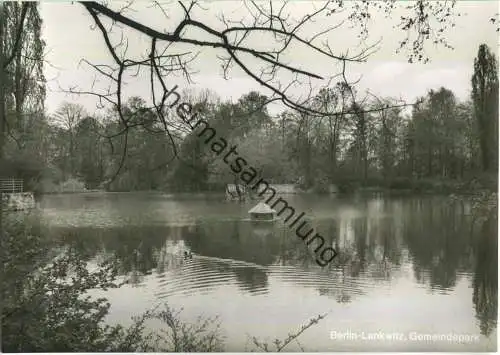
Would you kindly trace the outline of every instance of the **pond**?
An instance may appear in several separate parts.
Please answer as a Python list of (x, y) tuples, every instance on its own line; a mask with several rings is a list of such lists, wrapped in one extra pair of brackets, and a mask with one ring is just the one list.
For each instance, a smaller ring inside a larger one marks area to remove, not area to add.
[[(65, 195), (46, 195), (40, 203), (42, 220), (53, 237), (77, 248), (93, 263), (112, 255), (121, 264), (122, 276), (130, 282), (121, 288), (101, 293), (112, 303), (109, 322), (128, 324), (131, 317), (166, 301), (174, 309), (182, 309), (182, 320), (193, 322), (200, 316), (219, 317), (227, 351), (253, 350), (251, 336), (266, 340), (283, 339), (313, 317), (323, 314), (328, 315), (308, 330), (285, 350), (333, 351), (496, 351), (497, 287), (497, 227), (471, 232), (470, 206), (465, 203), (451, 203), (447, 197), (381, 196), (336, 197), (303, 195), (288, 195), (289, 203), (310, 217), (315, 228), (340, 253), (332, 263), (322, 268), (316, 264), (314, 256), (288, 226), (281, 222), (257, 226), (248, 221), (248, 211), (255, 203), (226, 202), (222, 195), (138, 193), (89, 193)], [(450, 336), (468, 335), (468, 340), (446, 339)], [(446, 338), (428, 339), (425, 335), (442, 335)], [(403, 337), (389, 339), (390, 334), (397, 332)], [(184, 251), (192, 252), (193, 258), (184, 258)], [(373, 332), (386, 338), (373, 339)]]

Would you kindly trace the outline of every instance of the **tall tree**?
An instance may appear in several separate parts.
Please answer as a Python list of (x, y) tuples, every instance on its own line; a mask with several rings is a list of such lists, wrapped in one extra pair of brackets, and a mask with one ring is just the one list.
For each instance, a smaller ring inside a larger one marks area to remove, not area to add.
[(82, 105), (66, 102), (64, 102), (56, 113), (55, 118), (56, 122), (64, 128), (67, 134), (68, 139), (69, 167), (69, 172), (72, 176), (75, 172), (75, 159), (76, 137), (76, 129), (78, 125), (87, 115)]
[(75, 139), (76, 143), (74, 159), (76, 163), (76, 169), (86, 184), (90, 188), (97, 188), (102, 181), (104, 173), (103, 150), (103, 143), (101, 138), (97, 133), (101, 128), (99, 122), (93, 117), (89, 116), (80, 121), (75, 128)]
[(45, 96), (45, 80), (43, 74), (43, 52), (45, 45), (41, 37), (41, 30), (42, 22), (36, 3), (2, 2), (0, 7), (0, 172), (7, 176), (15, 176), (27, 180), (38, 179), (46, 146), (46, 139), (43, 133), (47, 127), (43, 116)]
[(34, 120), (39, 119), (44, 110), (45, 92), (45, 79), (43, 73), (43, 53), (45, 44), (41, 37), (42, 22), (36, 3), (29, 3), (12, 2), (3, 4), (2, 19), (2, 52), (4, 72), (3, 76), (4, 94), (3, 98), (6, 112), (5, 123), (9, 131), (9, 135), (16, 138), (22, 148), (26, 140), (25, 135), (29, 132)]
[(329, 169), (328, 174), (331, 180), (336, 173), (338, 156), (339, 150), (340, 134), (345, 125), (346, 118), (344, 112), (348, 110), (348, 106), (353, 104), (350, 95), (350, 87), (344, 83), (340, 82), (333, 86), (335, 87), (322, 89), (315, 98), (315, 104), (318, 105), (320, 109), (326, 112), (333, 112), (337, 110), (338, 114), (326, 117), (324, 130), (329, 133), (326, 142), (328, 154), (328, 165)]
[(477, 56), (474, 61), (474, 73), (472, 77), (472, 98), (476, 117), (478, 124), (481, 155), (483, 171), (491, 171), (498, 168), (498, 92), (499, 86), (497, 68), (497, 61), (495, 56), (486, 44), (482, 44), (479, 48)]
[[(375, 148), (378, 162), (378, 166), (384, 178), (391, 178), (393, 175), (397, 157), (398, 130), (403, 120), (401, 116), (401, 111), (398, 107), (394, 109), (380, 111), (375, 118), (377, 140), (375, 141), (376, 146)], [(391, 105), (391, 99), (385, 99), (375, 104), (375, 108), (382, 105), (389, 106)]]
[(353, 117), (353, 140), (351, 144), (350, 151), (353, 162), (353, 167), (355, 172), (362, 176), (362, 179), (366, 182), (368, 177), (369, 157), (369, 148), (370, 144), (369, 140), (370, 130), (369, 123), (367, 119), (367, 114), (363, 112), (363, 108), (355, 102), (352, 107), (357, 114)]

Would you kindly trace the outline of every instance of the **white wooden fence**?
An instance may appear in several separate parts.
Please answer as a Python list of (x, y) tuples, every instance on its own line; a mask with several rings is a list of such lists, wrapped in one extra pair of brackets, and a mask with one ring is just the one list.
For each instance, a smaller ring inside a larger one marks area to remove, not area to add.
[(20, 193), (24, 192), (23, 189), (23, 180), (21, 179), (10, 178), (8, 179), (3, 178), (2, 180), (0, 177), (0, 193)]

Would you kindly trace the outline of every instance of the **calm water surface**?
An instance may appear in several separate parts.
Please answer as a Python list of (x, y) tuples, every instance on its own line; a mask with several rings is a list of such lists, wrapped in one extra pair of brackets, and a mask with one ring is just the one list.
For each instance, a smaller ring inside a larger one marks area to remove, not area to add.
[[(130, 284), (102, 294), (111, 300), (110, 322), (128, 323), (131, 317), (165, 301), (175, 309), (183, 308), (182, 319), (194, 322), (198, 316), (219, 316), (228, 352), (252, 350), (251, 336), (269, 340), (282, 339), (312, 317), (326, 313), (327, 317), (300, 337), (300, 344), (291, 344), (286, 350), (331, 351), (351, 350), (446, 351), (496, 351), (497, 287), (497, 243), (496, 226), (488, 225), (471, 233), (470, 207), (463, 203), (451, 203), (446, 197), (345, 197), (292, 196), (287, 199), (298, 211), (304, 211), (312, 220), (316, 230), (341, 253), (327, 268), (318, 267), (300, 239), (282, 223), (257, 227), (249, 223), (247, 212), (255, 203), (242, 204), (224, 201), (220, 195), (173, 195), (126, 193), (45, 196), (41, 202), (42, 218), (50, 233), (65, 244), (78, 247), (93, 264), (107, 256), (114, 256), (120, 263), (123, 276)], [(415, 334), (458, 334), (479, 335), (479, 340), (461, 344), (444, 340), (429, 341), (409, 339)], [(362, 335), (366, 338), (370, 332), (403, 333), (407, 340), (354, 340), (353, 334)], [(340, 339), (331, 339), (331, 332), (352, 334)], [(193, 259), (184, 261), (183, 254), (186, 249), (193, 253)]]

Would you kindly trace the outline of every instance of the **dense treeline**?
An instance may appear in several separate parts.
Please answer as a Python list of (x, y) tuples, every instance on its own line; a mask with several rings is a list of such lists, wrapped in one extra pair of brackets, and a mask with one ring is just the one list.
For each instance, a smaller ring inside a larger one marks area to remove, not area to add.
[[(314, 117), (295, 111), (285, 111), (276, 116), (270, 115), (265, 105), (267, 98), (255, 91), (244, 95), (236, 102), (224, 101), (208, 90), (200, 93), (183, 92), (182, 99), (191, 103), (201, 117), (217, 129), (218, 136), (223, 137), (268, 181), (276, 183), (295, 183), (306, 189), (323, 190), (332, 183), (346, 190), (362, 186), (421, 189), (464, 188), (489, 187), (496, 190), (498, 163), (498, 88), (497, 60), (487, 45), (481, 45), (474, 61), (470, 100), (460, 101), (446, 86), (423, 93), (418, 105), (381, 109), (399, 105), (395, 99), (370, 97), (369, 101), (343, 82), (321, 90), (308, 104), (312, 110), (338, 113), (332, 116)], [(78, 103), (62, 103), (56, 114), (47, 114), (44, 108), (45, 94), (45, 79), (43, 75), (43, 55), (45, 44), (41, 37), (41, 20), (36, 4), (25, 5), (13, 3), (3, 8), (2, 38), (0, 52), (14, 54), (1, 56), (4, 63), (1, 109), (6, 114), (0, 128), (0, 176), (24, 178), (28, 189), (44, 192), (57, 190), (56, 186), (69, 181), (79, 181), (89, 189), (103, 188), (118, 191), (143, 190), (202, 191), (222, 188), (225, 184), (236, 182), (236, 177), (222, 160), (171, 110), (162, 114), (163, 122), (153, 107), (147, 107), (146, 98), (133, 97), (123, 104), (123, 117), (119, 118), (116, 109), (93, 117)], [(16, 37), (21, 22), (24, 30)]]
[[(398, 107), (377, 111), (381, 107), (398, 106), (398, 102), (390, 98), (374, 98), (361, 104), (349, 87), (340, 84), (320, 91), (310, 104), (314, 109), (335, 109), (338, 115), (315, 118), (296, 112), (286, 111), (273, 118), (265, 108), (266, 97), (253, 91), (243, 96), (235, 103), (225, 102), (209, 91), (196, 95), (185, 91), (183, 98), (191, 102), (202, 117), (250, 163), (269, 181), (276, 183), (295, 183), (306, 189), (321, 190), (333, 183), (346, 190), (358, 186), (380, 186), (394, 188), (428, 189), (489, 187), (494, 188), (498, 166), (498, 83), (496, 59), (486, 45), (481, 45), (475, 60), (471, 100), (459, 101), (452, 91), (443, 87), (429, 91), (416, 106)], [(111, 110), (101, 117), (91, 117), (79, 104), (63, 103), (55, 115), (38, 119), (35, 124), (22, 125), (12, 134), (23, 135), (23, 145), (19, 147), (14, 139), (8, 140), (7, 151), (13, 162), (10, 175), (29, 174), (40, 190), (51, 190), (50, 186), (72, 178), (82, 181), (88, 189), (105, 188), (117, 191), (141, 190), (200, 191), (222, 188), (223, 184), (236, 182), (234, 174), (198, 135), (199, 131), (192, 131), (173, 111), (169, 113), (169, 135), (157, 115), (140, 97), (132, 97), (125, 104), (125, 119), (134, 126), (124, 133), (122, 123)], [(13, 116), (18, 106), (9, 106)], [(346, 111), (359, 113), (342, 114)]]

